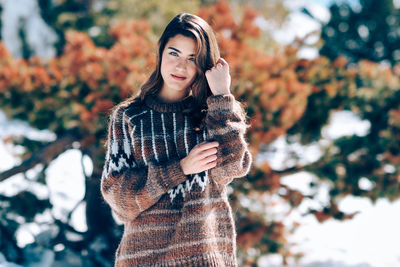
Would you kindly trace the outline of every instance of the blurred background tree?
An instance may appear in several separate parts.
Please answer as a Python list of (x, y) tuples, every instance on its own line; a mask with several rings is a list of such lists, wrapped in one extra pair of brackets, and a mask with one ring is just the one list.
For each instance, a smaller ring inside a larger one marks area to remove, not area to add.
[[(38, 0), (42, 16), (46, 23), (52, 27), (57, 33), (59, 40), (56, 45), (58, 54), (62, 53), (65, 42), (65, 32), (70, 29), (86, 32), (97, 46), (111, 47), (115, 40), (109, 38), (108, 31), (109, 27), (121, 20), (144, 18), (149, 21), (152, 28), (153, 37), (155, 42), (171, 18), (181, 12), (195, 13), (200, 7), (215, 4), (217, 0), (188, 0), (179, 2), (177, 1), (162, 1), (150, 0), (146, 1), (134, 0), (66, 0), (62, 1), (42, 0)], [(254, 0), (250, 1), (236, 0), (230, 3), (232, 10), (236, 13), (240, 13), (240, 9), (245, 5), (255, 7), (263, 17), (268, 18), (271, 28), (277, 27), (281, 26), (288, 14), (288, 10), (281, 1), (275, 0), (266, 2)], [(277, 46), (267, 30), (261, 33), (264, 37), (264, 42), (258, 42), (259, 45), (270, 47), (274, 44)]]
[[(329, 183), (329, 204), (309, 211), (321, 222), (331, 218), (342, 220), (352, 218), (355, 214), (346, 214), (339, 210), (337, 202), (346, 195), (365, 196), (373, 200), (383, 197), (393, 200), (399, 197), (399, 103), (400, 68), (398, 64), (391, 68), (362, 60), (350, 66), (345, 57), (320, 57), (310, 60), (298, 58), (297, 53), (304, 43), (299, 39), (290, 46), (278, 49), (267, 33), (262, 32), (256, 22), (261, 14), (274, 21), (274, 14), (287, 14), (287, 10), (277, 1), (253, 1), (245, 7), (243, 1), (222, 2), (204, 1), (187, 1), (188, 7), (180, 5), (172, 6), (156, 1), (141, 2), (122, 0), (98, 1), (65, 1), (41, 1), (41, 6), (47, 15), (46, 21), (53, 26), (64, 40), (60, 45), (59, 56), (46, 62), (34, 57), (27, 59), (15, 59), (8, 52), (4, 45), (0, 44), (0, 106), (9, 117), (25, 121), (37, 129), (48, 129), (56, 135), (56, 139), (44, 142), (27, 138), (8, 137), (5, 141), (24, 147), (20, 165), (0, 173), (0, 182), (19, 173), (24, 173), (36, 166), (41, 166), (32, 182), (46, 184), (46, 169), (57, 156), (69, 149), (77, 149), (93, 161), (93, 173), (84, 172), (87, 232), (79, 232), (71, 226), (71, 211), (66, 212), (65, 218), (54, 218), (46, 223), (58, 230), (47, 242), (38, 243), (51, 250), (61, 243), (65, 248), (56, 252), (56, 259), (76, 257), (85, 266), (110, 266), (123, 228), (115, 222), (108, 207), (101, 200), (99, 185), (104, 158), (104, 145), (108, 113), (112, 107), (136, 91), (148, 76), (155, 63), (154, 53), (157, 38), (165, 24), (177, 13), (184, 10), (195, 13), (208, 21), (216, 32), (222, 55), (230, 63), (233, 95), (246, 104), (251, 126), (247, 136), (256, 162), (246, 179), (238, 179), (232, 184), (233, 190), (229, 197), (236, 216), (240, 266), (254, 266), (262, 255), (280, 253), (285, 260), (301, 258), (301, 253), (293, 253), (287, 237), (298, 225), (285, 225), (282, 220), (271, 215), (268, 208), (278, 200), (286, 203), (289, 207), (286, 216), (306, 199), (315, 199), (320, 185)], [(0, 229), (1, 236), (0, 250), (11, 262), (25, 263), (27, 253), (16, 245), (15, 232), (21, 224), (36, 221), (36, 215), (52, 208), (49, 199), (41, 199), (30, 191), (25, 191), (11, 197), (1, 196)], [(329, 113), (345, 109), (370, 122), (369, 132), (364, 136), (348, 136), (333, 140), (324, 140), (322, 129), (329, 121)], [(283, 136), (289, 143), (299, 143), (304, 146), (317, 145), (322, 155), (310, 163), (303, 160), (303, 155), (292, 151), (280, 169), (271, 168), (263, 155), (271, 152), (271, 143)], [(306, 171), (314, 177), (310, 186), (315, 189), (313, 194), (305, 195), (280, 182), (284, 176)], [(366, 190), (360, 181), (369, 181), (372, 187)], [(279, 25), (283, 20), (277, 15), (275, 24)]]
[(324, 44), (319, 53), (333, 60), (340, 55), (344, 55), (352, 62), (357, 62), (362, 59), (367, 59), (374, 62), (379, 62), (384, 61), (393, 65), (400, 61), (400, 9), (395, 7), (393, 0), (384, 0), (380, 1), (368, 0), (360, 0), (356, 6), (344, 1), (333, 4), (330, 8), (331, 17), (329, 22), (323, 25), (321, 34)]

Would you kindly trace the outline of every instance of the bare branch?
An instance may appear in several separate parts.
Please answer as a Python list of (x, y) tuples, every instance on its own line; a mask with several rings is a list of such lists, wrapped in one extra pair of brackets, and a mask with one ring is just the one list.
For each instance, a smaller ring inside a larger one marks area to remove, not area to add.
[(73, 143), (74, 142), (79, 140), (79, 136), (76, 130), (72, 130), (60, 138), (49, 144), (43, 147), (37, 151), (33, 153), (31, 157), (26, 160), (19, 165), (1, 173), (0, 174), (0, 182), (10, 177), (19, 173), (24, 172), (32, 168), (36, 165), (40, 163), (47, 165), (53, 160), (60, 154), (66, 150), (71, 148)]
[(281, 176), (286, 175), (294, 174), (302, 171), (306, 171), (312, 169), (319, 168), (324, 165), (326, 164), (326, 159), (321, 159), (319, 160), (309, 164), (300, 166), (296, 166), (281, 170), (273, 170), (272, 173), (275, 173), (281, 175)]
[(301, 171), (305, 171), (306, 167), (307, 166), (293, 166), (295, 167), (291, 167), (283, 170), (275, 170), (271, 172), (281, 175), (288, 175), (296, 173)]

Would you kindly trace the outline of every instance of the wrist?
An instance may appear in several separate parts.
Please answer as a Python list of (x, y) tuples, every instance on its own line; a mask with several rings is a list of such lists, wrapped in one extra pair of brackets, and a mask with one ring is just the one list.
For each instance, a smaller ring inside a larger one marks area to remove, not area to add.
[(214, 94), (212, 95), (226, 95), (231, 94), (231, 93), (229, 89), (222, 89), (224, 90), (218, 89), (220, 90), (212, 90), (210, 91)]
[(182, 170), (182, 171), (186, 176), (187, 174), (186, 172), (185, 174), (184, 165), (184, 160), (186, 159), (182, 159), (181, 161), (180, 159), (180, 166)]
[(219, 93), (215, 93), (212, 95), (217, 96), (221, 96), (231, 94), (228, 92), (217, 92)]

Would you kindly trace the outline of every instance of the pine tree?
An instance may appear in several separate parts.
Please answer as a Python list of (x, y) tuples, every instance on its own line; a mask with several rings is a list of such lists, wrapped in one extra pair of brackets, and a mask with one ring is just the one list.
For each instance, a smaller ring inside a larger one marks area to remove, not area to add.
[(319, 54), (324, 55), (333, 60), (341, 54), (349, 58), (351, 62), (356, 62), (362, 59), (367, 59), (376, 62), (385, 61), (393, 65), (400, 60), (400, 37), (399, 33), (400, 29), (400, 9), (394, 7), (393, 0), (383, 0), (379, 1), (371, 0), (360, 0), (359, 7), (352, 7), (348, 2), (342, 2), (334, 4), (330, 7), (331, 19), (327, 24), (323, 25), (321, 36), (324, 42)]

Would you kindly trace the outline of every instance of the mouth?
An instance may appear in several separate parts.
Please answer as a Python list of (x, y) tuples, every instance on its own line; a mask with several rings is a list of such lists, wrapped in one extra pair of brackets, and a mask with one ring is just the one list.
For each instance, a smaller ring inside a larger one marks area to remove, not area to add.
[(171, 74), (171, 75), (174, 79), (182, 81), (186, 79), (187, 78), (183, 76), (179, 76), (177, 75)]

